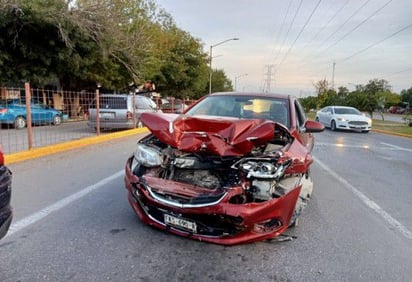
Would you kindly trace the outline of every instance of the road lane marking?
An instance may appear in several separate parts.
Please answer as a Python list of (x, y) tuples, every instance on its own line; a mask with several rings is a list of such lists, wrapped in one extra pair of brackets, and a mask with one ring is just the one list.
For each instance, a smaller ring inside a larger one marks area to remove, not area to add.
[(364, 149), (368, 149), (371, 147), (368, 145), (351, 145), (340, 143), (320, 143), (320, 142), (315, 144), (315, 147), (328, 146), (332, 147), (347, 148), (357, 148)]
[(9, 236), (37, 222), (54, 212), (59, 210), (65, 207), (75, 201), (78, 200), (92, 192), (102, 187), (117, 178), (124, 174), (124, 170), (122, 170), (112, 175), (73, 194), (62, 199), (55, 203), (16, 222), (11, 225), (9, 230), (6, 236)]
[(326, 143), (318, 142), (317, 144), (316, 142), (315, 148), (325, 146), (343, 148), (350, 148), (367, 149), (374, 148), (390, 150), (394, 151), (395, 150), (399, 151), (412, 152), (412, 149), (405, 148), (387, 143), (382, 142), (379, 144), (384, 145), (384, 147), (380, 146), (379, 147), (375, 147), (367, 145), (352, 145), (340, 143)]
[(376, 203), (365, 195), (343, 178), (341, 177), (330, 168), (318, 159), (313, 157), (316, 163), (332, 176), (344, 185), (352, 192), (367, 206), (373, 210), (385, 220), (389, 224), (393, 227), (408, 239), (412, 239), (412, 232), (409, 230), (384, 210)]
[(398, 146), (391, 144), (383, 142), (381, 142), (381, 144), (392, 148), (398, 150), (410, 152), (412, 152), (412, 149), (409, 149)]

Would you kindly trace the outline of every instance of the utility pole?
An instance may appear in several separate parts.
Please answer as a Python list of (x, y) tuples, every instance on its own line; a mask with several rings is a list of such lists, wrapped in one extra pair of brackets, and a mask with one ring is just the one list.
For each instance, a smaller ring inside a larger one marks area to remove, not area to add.
[(333, 63), (332, 78), (332, 89), (334, 89), (334, 85), (335, 73), (335, 67), (336, 63), (334, 61)]
[(272, 73), (272, 68), (273, 70), (274, 66), (273, 64), (269, 65), (265, 65), (265, 67), (267, 70), (265, 74), (266, 77), (265, 82), (265, 83), (263, 91), (267, 93), (270, 92), (271, 92), (271, 87), (272, 79), (274, 79), (274, 73)]

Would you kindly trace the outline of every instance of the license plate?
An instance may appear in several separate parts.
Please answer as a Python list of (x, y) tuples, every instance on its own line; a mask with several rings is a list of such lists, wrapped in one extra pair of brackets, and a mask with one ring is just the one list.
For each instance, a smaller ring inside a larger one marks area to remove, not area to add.
[(168, 214), (164, 214), (164, 220), (165, 224), (177, 227), (196, 233), (197, 227), (196, 228), (196, 223), (191, 221), (173, 216), (172, 216)]
[(113, 118), (114, 118), (114, 113), (99, 113), (99, 117), (102, 118), (106, 119)]

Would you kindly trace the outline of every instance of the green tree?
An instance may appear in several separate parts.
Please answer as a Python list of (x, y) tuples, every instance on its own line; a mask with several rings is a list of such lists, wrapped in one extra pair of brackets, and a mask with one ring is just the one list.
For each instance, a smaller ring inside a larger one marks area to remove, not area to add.
[(344, 97), (348, 95), (349, 93), (349, 91), (347, 87), (340, 86), (339, 88), (338, 86), (338, 93), (337, 93), (339, 97)]
[(190, 34), (175, 27), (173, 27), (164, 34), (159, 43), (160, 47), (164, 52), (160, 53), (157, 59), (161, 63), (158, 73), (154, 75), (154, 79), (157, 83), (159, 91), (164, 95), (172, 96), (180, 98), (188, 98), (192, 99), (197, 98), (202, 95), (208, 81), (208, 77), (207, 54), (203, 52), (202, 44), (199, 40), (194, 38)]
[(153, 47), (151, 33), (159, 24), (163, 16), (159, 15), (155, 23), (156, 8), (151, 0), (117, 0), (101, 1), (87, 0), (69, 1), (70, 5), (64, 0), (11, 0), (0, 4), (0, 66), (16, 66), (9, 69), (2, 68), (0, 74), (2, 81), (11, 81), (30, 80), (33, 84), (42, 85), (54, 78), (58, 78), (63, 88), (70, 89), (95, 88), (96, 82), (100, 82), (106, 89), (116, 89), (123, 88), (132, 81), (139, 82), (144, 79), (143, 66), (150, 61), (150, 52)]
[(300, 98), (300, 101), (302, 106), (305, 110), (305, 112), (309, 112), (312, 109), (317, 109), (317, 97), (311, 96), (308, 97)]
[(363, 94), (360, 90), (356, 90), (352, 92), (351, 92), (346, 96), (344, 100), (344, 104), (347, 106), (353, 107), (361, 110), (365, 108), (366, 108), (367, 100), (367, 96)]
[(378, 96), (378, 100), (382, 109), (387, 109), (392, 106), (400, 104), (401, 100), (401, 96), (399, 94), (391, 92), (390, 90), (386, 90), (384, 91), (379, 93)]
[(405, 89), (401, 91), (400, 95), (401, 99), (401, 101), (411, 108), (412, 108), (412, 87), (406, 90)]
[(364, 86), (360, 86), (361, 93), (366, 96), (366, 98), (364, 102), (359, 109), (362, 111), (368, 111), (368, 112), (372, 118), (372, 116), (375, 109), (381, 109), (383, 105), (382, 104), (382, 93), (386, 91), (390, 91), (391, 87), (386, 80), (382, 79), (374, 79), (369, 81), (369, 83)]
[(330, 88), (329, 85), (328, 81), (325, 79), (323, 79), (314, 84), (315, 87), (318, 95), (317, 98), (317, 108), (322, 108), (326, 106), (333, 105), (340, 105), (342, 102), (335, 90)]
[(35, 85), (42, 85), (55, 76), (54, 68), (60, 57), (61, 53), (66, 47), (65, 43), (59, 35), (59, 29), (53, 22), (52, 18), (48, 16), (52, 11), (64, 9), (64, 1), (21, 1), (21, 3), (16, 1), (9, 1), (0, 3), (0, 75), (1, 83), (23, 81), (30, 81)]
[[(228, 79), (224, 71), (222, 70), (213, 70), (212, 77), (213, 81), (212, 86), (212, 93), (214, 92), (218, 92), (233, 91), (233, 87), (232, 82), (230, 79)], [(207, 86), (204, 90), (204, 93), (208, 93), (209, 89), (209, 85), (207, 82)]]

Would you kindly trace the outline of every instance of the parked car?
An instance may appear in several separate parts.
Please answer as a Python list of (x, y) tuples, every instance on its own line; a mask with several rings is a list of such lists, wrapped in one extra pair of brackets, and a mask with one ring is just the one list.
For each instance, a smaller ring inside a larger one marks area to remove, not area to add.
[(398, 114), (404, 114), (406, 111), (406, 109), (402, 107), (398, 106), (391, 106), (388, 110), (389, 113)]
[[(8, 99), (4, 100), (0, 100), (0, 124), (4, 124), (13, 125), (17, 129), (21, 129), (27, 127), (27, 112), (26, 105), (25, 101), (17, 99)], [(51, 124), (56, 125), (60, 125), (62, 121), (62, 112), (54, 109), (44, 104), (31, 102), (30, 105), (31, 119), (32, 123), (38, 125)]]
[(5, 166), (4, 162), (4, 158), (3, 151), (0, 145), (0, 239), (5, 236), (10, 226), (12, 219), (13, 213), (12, 215), (12, 210), (10, 205), (11, 195), (11, 173), (9, 169)]
[(368, 117), (363, 114), (357, 109), (352, 107), (338, 106), (327, 106), (318, 111), (316, 114), (315, 120), (321, 123), (325, 126), (330, 128), (333, 131), (340, 129), (345, 130), (360, 131), (365, 133), (369, 132), (372, 128), (372, 120)]
[(150, 131), (148, 135), (139, 140), (136, 151), (127, 161), (125, 169), (125, 185), (128, 191), (128, 201), (139, 218), (145, 223), (177, 235), (208, 242), (227, 245), (270, 239), (280, 235), (290, 226), (295, 226), (302, 211), (309, 201), (314, 186), (310, 175), (310, 166), (313, 161), (311, 154), (314, 143), (313, 132), (321, 132), (325, 127), (314, 121), (307, 120), (303, 110), (297, 99), (291, 96), (273, 95), (265, 93), (241, 93), (232, 92), (211, 94), (201, 99), (183, 114), (172, 114), (144, 113), (140, 117)]
[[(141, 95), (123, 94), (103, 94), (99, 96), (99, 109), (100, 129), (129, 129), (137, 127), (142, 127), (144, 126), (140, 118), (141, 114), (145, 112), (157, 112), (158, 110), (156, 104), (150, 98)], [(88, 113), (88, 126), (92, 128), (96, 128), (96, 119), (97, 115), (95, 99), (89, 106)], [(133, 111), (133, 105), (135, 106)]]
[(172, 99), (166, 99), (166, 101), (163, 101), (161, 106), (162, 112), (167, 113), (183, 113), (188, 107), (182, 100), (178, 99), (170, 100)]

